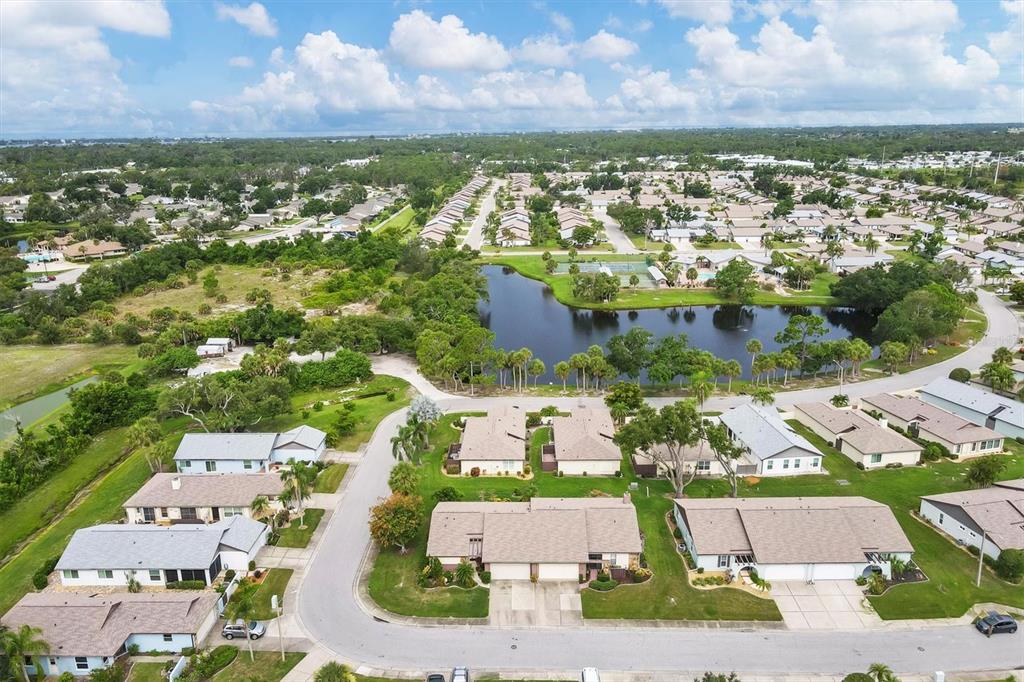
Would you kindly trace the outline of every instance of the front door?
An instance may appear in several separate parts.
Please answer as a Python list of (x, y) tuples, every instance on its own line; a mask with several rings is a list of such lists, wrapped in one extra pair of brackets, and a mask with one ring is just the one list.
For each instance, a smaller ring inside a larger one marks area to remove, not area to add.
[(217, 507), (212, 507), (212, 517), (214, 521), (219, 521), (220, 519), (220, 509)]

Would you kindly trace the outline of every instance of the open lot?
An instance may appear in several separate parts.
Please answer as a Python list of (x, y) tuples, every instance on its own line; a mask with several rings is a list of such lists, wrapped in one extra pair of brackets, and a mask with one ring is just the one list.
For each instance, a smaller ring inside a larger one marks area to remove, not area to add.
[(0, 409), (57, 390), (99, 371), (116, 369), (138, 361), (136, 349), (124, 345), (66, 344), (53, 346), (33, 345), (0, 346), (0, 362), (9, 369), (0, 387)]

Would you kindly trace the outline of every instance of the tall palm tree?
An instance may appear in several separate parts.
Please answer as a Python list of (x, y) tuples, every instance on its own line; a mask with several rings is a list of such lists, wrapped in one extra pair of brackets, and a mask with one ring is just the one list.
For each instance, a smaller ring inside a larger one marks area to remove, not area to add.
[(251, 661), (255, 661), (249, 625), (257, 613), (257, 607), (255, 601), (255, 593), (257, 586), (250, 582), (242, 582), (238, 587), (227, 604), (224, 615), (228, 621), (237, 620), (243, 621), (246, 638)]
[(728, 379), (727, 391), (731, 393), (731, 383), (733, 379), (739, 377), (742, 373), (742, 368), (740, 364), (737, 360), (730, 360), (724, 364), (723, 373)]
[(746, 342), (745, 347), (746, 351), (752, 355), (751, 364), (751, 370), (753, 373), (753, 366), (756, 359), (763, 349), (763, 345), (761, 341), (755, 338), (756, 339), (751, 339)]
[(713, 391), (713, 384), (708, 380), (709, 376), (706, 372), (697, 372), (691, 378), (689, 387), (691, 396), (696, 400), (699, 408), (702, 408), (704, 403)]
[(305, 509), (302, 501), (310, 497), (312, 490), (312, 484), (315, 477), (315, 471), (304, 462), (297, 462), (293, 458), (288, 460), (288, 467), (282, 470), (280, 476), (285, 485), (291, 489), (292, 493), (291, 499), (296, 502), (301, 515), (300, 528), (305, 528)]
[(415, 441), (415, 426), (409, 424), (400, 426), (396, 435), (391, 438), (392, 452), (393, 457), (399, 461), (407, 460), (413, 462), (416, 454)]
[(37, 672), (40, 668), (37, 657), (50, 652), (50, 645), (40, 636), (42, 632), (40, 628), (30, 626), (26, 624), (15, 630), (5, 630), (0, 634), (3, 650), (8, 659), (9, 671), (14, 678), (26, 682), (30, 682), (24, 663), (25, 657), (32, 657), (36, 664)]
[[(254, 519), (260, 520), (270, 515), (270, 504), (268, 498), (263, 495), (257, 495), (250, 504), (250, 510), (251, 514)], [(271, 530), (273, 530), (274, 520), (273, 514), (271, 517)]]
[(879, 247), (879, 244), (873, 234), (869, 232), (864, 242), (864, 246), (869, 254), (874, 255), (877, 251)]

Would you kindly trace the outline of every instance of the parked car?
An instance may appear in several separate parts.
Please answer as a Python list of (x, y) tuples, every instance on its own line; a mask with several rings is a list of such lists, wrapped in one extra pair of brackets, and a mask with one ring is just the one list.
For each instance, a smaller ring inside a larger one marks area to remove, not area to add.
[(1012, 616), (990, 611), (987, 615), (977, 620), (975, 624), (978, 631), (987, 635), (1003, 633), (1007, 633), (1012, 634), (1017, 632), (1018, 624)]
[[(226, 639), (231, 640), (237, 637), (244, 639), (246, 636), (246, 628), (244, 623), (239, 622), (225, 624), (222, 630), (222, 636)], [(248, 626), (248, 634), (250, 639), (255, 640), (261, 638), (266, 632), (266, 625), (258, 621), (251, 621)]]
[(470, 682), (470, 673), (468, 667), (455, 667), (452, 672), (451, 682)]
[(600, 682), (600, 678), (598, 669), (593, 667), (588, 667), (581, 670), (580, 682)]
[(427, 675), (426, 682), (447, 682), (446, 678), (444, 674), (436, 673)]

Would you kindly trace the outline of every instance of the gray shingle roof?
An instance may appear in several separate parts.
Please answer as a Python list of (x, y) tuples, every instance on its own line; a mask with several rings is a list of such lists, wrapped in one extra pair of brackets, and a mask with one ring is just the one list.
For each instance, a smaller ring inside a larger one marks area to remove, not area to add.
[(813, 498), (748, 498), (678, 499), (674, 501), (682, 511), (698, 553), (703, 555), (726, 554), (753, 554), (757, 563), (774, 564), (818, 563), (852, 563), (865, 561), (865, 553), (913, 552), (912, 546), (888, 507), (863, 497), (817, 497)]
[(56, 566), (57, 570), (72, 569), (81, 570), (104, 569), (116, 570), (183, 569), (206, 569), (213, 562), (223, 545), (248, 552), (266, 525), (239, 515), (208, 525), (177, 525), (169, 527), (149, 525), (104, 524), (81, 529), (75, 532)]
[(29, 625), (42, 631), (41, 636), (50, 646), (50, 654), (58, 656), (114, 656), (130, 635), (137, 633), (195, 634), (216, 603), (218, 595), (212, 592), (87, 594), (79, 593), (41, 592), (27, 594), (2, 617), (2, 624), (11, 628)]
[(318, 429), (305, 425), (295, 428), (277, 435), (275, 446), (277, 448), (294, 443), (309, 448), (314, 449), (323, 444), (326, 438), (326, 433)]
[(759, 460), (767, 459), (794, 447), (805, 451), (812, 456), (822, 455), (813, 445), (782, 420), (775, 409), (751, 404), (742, 404), (722, 414), (719, 418), (741, 442), (748, 447), (752, 458)]
[(277, 434), (271, 433), (189, 433), (184, 436), (174, 456), (174, 460), (239, 460), (243, 459), (262, 460), (269, 459), (274, 448)]
[[(282, 492), (284, 484), (278, 474), (242, 473), (200, 474), (157, 473), (123, 504), (124, 508), (149, 507), (248, 507), (257, 496), (276, 497)], [(176, 490), (172, 483), (176, 478), (181, 486)]]
[(978, 526), (986, 531), (992, 541), (1001, 549), (1024, 549), (1024, 479), (1004, 480), (986, 488), (925, 496), (921, 499), (960, 507)]
[(919, 393), (927, 400), (927, 396), (933, 396), (970, 410), (984, 414), (1024, 429), (1024, 404), (1018, 401), (1003, 397), (976, 387), (946, 378), (938, 378), (920, 389)]

